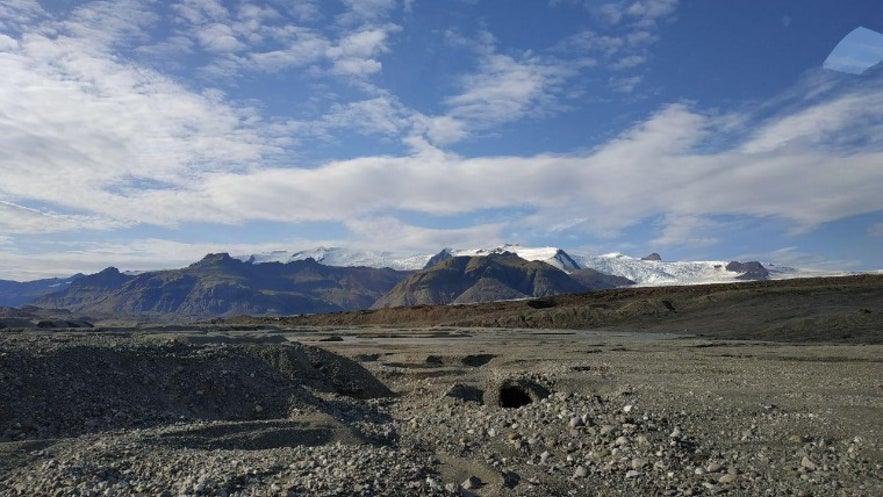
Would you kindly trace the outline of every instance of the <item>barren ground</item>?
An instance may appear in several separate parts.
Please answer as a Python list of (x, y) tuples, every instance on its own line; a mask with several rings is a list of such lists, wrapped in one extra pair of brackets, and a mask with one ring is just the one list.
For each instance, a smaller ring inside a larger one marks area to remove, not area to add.
[(218, 330), (175, 332), (169, 329), (123, 333), (7, 333), (0, 335), (0, 431), (0, 495), (802, 495), (883, 496), (883, 346), (732, 341), (617, 331), (432, 328), (397, 329), (362, 327), (237, 332)]

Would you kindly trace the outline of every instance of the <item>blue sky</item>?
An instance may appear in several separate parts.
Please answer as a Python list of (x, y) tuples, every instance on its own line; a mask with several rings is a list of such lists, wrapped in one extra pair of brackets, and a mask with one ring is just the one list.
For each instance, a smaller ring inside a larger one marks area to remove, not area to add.
[[(0, 278), (21, 279), (95, 271), (110, 265), (136, 270), (181, 266), (217, 250), (240, 254), (330, 245), (433, 253), (443, 247), (470, 248), (500, 244), (557, 245), (582, 255), (617, 251), (640, 256), (655, 250), (668, 259), (745, 259), (823, 269), (866, 270), (883, 268), (883, 69), (873, 66), (883, 52), (875, 32), (883, 32), (883, 7), (876, 0), (727, 2), (672, 0), (431, 1), (427, 0), (270, 1), (170, 0), (69, 1), (3, 0), (0, 15)], [(837, 43), (860, 25), (870, 31)]]

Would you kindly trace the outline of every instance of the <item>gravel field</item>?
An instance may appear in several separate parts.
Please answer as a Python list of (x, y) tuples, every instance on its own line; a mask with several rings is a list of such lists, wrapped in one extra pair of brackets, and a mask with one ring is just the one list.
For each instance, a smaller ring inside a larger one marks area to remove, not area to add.
[(883, 345), (808, 345), (706, 340), (658, 335), (579, 331), (437, 329), (415, 330), (338, 329), (264, 333), (0, 333), (0, 495), (104, 496), (143, 495), (311, 496), (434, 495), (662, 495), (883, 496)]

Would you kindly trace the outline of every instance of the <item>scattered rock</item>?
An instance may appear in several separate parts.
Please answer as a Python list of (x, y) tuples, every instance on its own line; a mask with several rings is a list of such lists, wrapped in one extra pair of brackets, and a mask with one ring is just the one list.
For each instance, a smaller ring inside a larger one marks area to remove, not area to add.
[(481, 479), (476, 476), (472, 475), (462, 482), (461, 485), (462, 488), (468, 490), (472, 490), (480, 488), (482, 485)]

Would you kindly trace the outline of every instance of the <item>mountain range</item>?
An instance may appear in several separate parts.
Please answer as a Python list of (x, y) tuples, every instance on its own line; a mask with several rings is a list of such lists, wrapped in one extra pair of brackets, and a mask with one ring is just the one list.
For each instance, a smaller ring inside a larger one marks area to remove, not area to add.
[(484, 250), (444, 250), (434, 255), (397, 255), (391, 252), (350, 251), (339, 248), (321, 248), (289, 254), (275, 253), (233, 257), (226, 254), (211, 254), (185, 268), (130, 274), (112, 267), (91, 275), (76, 275), (68, 279), (40, 280), (26, 283), (0, 281), (0, 305), (9, 307), (27, 304), (48, 309), (65, 309), (79, 315), (149, 317), (167, 316), (199, 318), (238, 315), (293, 315), (424, 304), (456, 304), (521, 299), (629, 286), (655, 286), (731, 282), (747, 279), (781, 278), (800, 273), (779, 269), (771, 272), (759, 262), (715, 261), (666, 262), (656, 253), (640, 259), (618, 254), (595, 256), (571, 255), (561, 249), (552, 247), (530, 248), (510, 245)]
[[(567, 273), (571, 273), (584, 269), (593, 269), (600, 272), (629, 279), (639, 286), (668, 286), (734, 282), (739, 280), (743, 273), (725, 268), (733, 260), (679, 261), (666, 261), (656, 252), (642, 258), (634, 257), (615, 252), (601, 255), (588, 255), (553, 247), (526, 247), (515, 244), (508, 244), (487, 249), (455, 249), (447, 248), (436, 254), (418, 254), (388, 250), (356, 250), (340, 247), (322, 247), (296, 252), (273, 252), (235, 256), (243, 261), (262, 262), (289, 262), (311, 258), (322, 264), (334, 266), (348, 266), (387, 267), (403, 271), (425, 270), (431, 261), (436, 262), (448, 256), (481, 256), (509, 251), (526, 260), (545, 262)], [(792, 268), (767, 263), (762, 265), (767, 269), (769, 279), (786, 279), (798, 277), (811, 277), (845, 275), (845, 272), (818, 271)], [(764, 279), (755, 276), (751, 279)]]

